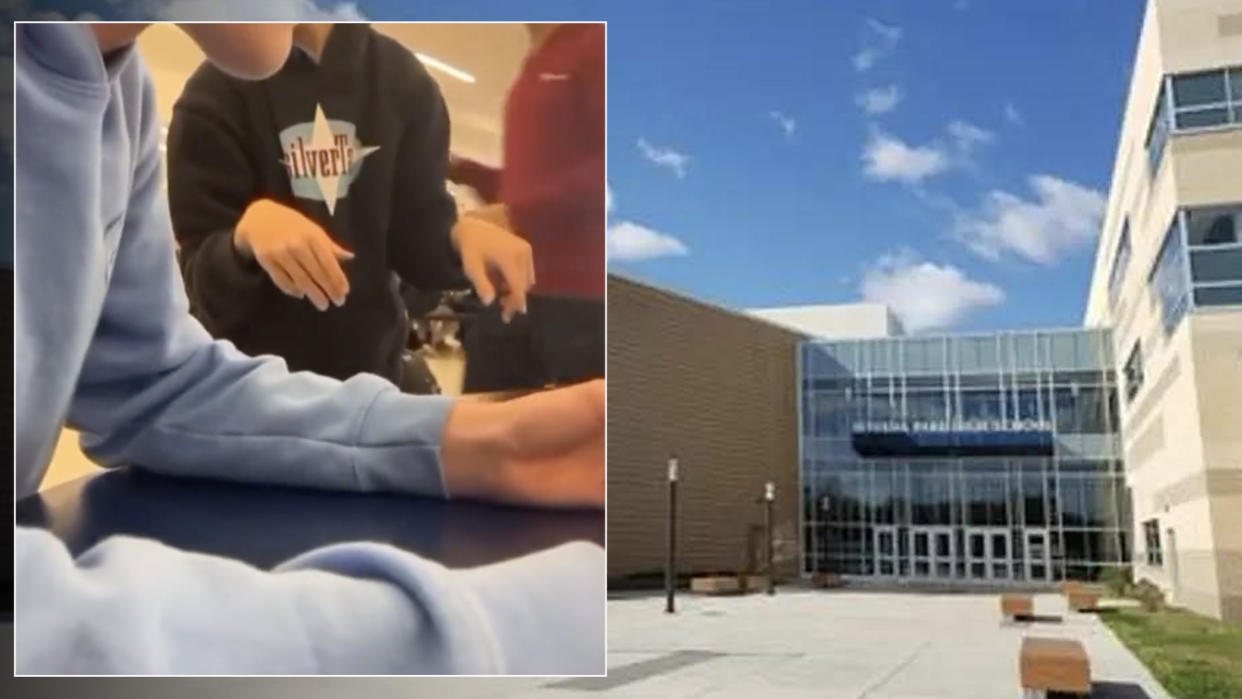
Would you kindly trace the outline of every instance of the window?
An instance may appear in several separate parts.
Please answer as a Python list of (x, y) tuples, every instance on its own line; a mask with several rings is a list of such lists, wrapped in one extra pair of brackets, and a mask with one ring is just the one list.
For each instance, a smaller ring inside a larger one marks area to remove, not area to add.
[(1169, 131), (1168, 102), (1163, 86), (1157, 96), (1152, 120), (1148, 133), (1145, 145), (1148, 152), (1150, 170), (1153, 175), (1157, 172), (1167, 140)]
[(1150, 287), (1160, 303), (1164, 329), (1167, 334), (1171, 333), (1187, 310), (1190, 296), (1185, 273), (1185, 251), (1182, 243), (1180, 217), (1176, 217), (1166, 234), (1148, 281)]
[[(1233, 68), (1171, 76), (1161, 88), (1157, 96), (1145, 143), (1148, 153), (1150, 169), (1153, 174), (1157, 171), (1171, 130), (1180, 131), (1214, 127), (1227, 124), (1242, 124), (1242, 66)], [(1173, 102), (1173, 113), (1169, 114), (1169, 101)], [(1171, 95), (1165, 90), (1171, 85)]]
[(1239, 230), (1242, 226), (1242, 204), (1233, 206), (1196, 208), (1187, 210), (1187, 237), (1189, 246), (1212, 246), (1239, 243)]
[(1196, 306), (1238, 305), (1242, 302), (1242, 205), (1186, 209), (1185, 214), (1187, 240), (1190, 252), (1190, 274), (1194, 290), (1194, 302)]
[(1174, 126), (1179, 130), (1203, 128), (1232, 123), (1242, 123), (1242, 95), (1235, 90), (1242, 81), (1242, 66), (1226, 70), (1217, 70), (1173, 76), (1170, 80), (1174, 107)]
[(1192, 252), (1191, 257), (1192, 281), (1197, 282), (1218, 282), (1233, 281), (1242, 282), (1242, 247), (1234, 247), (1229, 249), (1217, 250), (1197, 250)]
[(1130, 256), (1131, 248), (1129, 232), (1129, 223), (1128, 218), (1124, 222), (1110, 272), (1108, 289), (1109, 293), (1110, 305), (1115, 306), (1116, 301)]
[(1197, 287), (1195, 291), (1195, 302), (1197, 306), (1242, 305), (1242, 285), (1236, 286)]
[(1133, 400), (1141, 388), (1144, 381), (1141, 348), (1140, 342), (1136, 341), (1123, 368), (1123, 376), (1126, 400), (1128, 404)]
[(1158, 520), (1152, 519), (1143, 522), (1143, 526), (1146, 549), (1146, 561), (1149, 566), (1153, 566), (1162, 567), (1163, 563)]

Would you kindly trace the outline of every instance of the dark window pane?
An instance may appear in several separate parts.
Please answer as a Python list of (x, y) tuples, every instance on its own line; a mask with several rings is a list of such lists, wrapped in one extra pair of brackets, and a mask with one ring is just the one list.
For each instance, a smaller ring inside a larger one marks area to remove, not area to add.
[(1180, 321), (1188, 306), (1189, 294), (1183, 268), (1185, 253), (1176, 219), (1166, 233), (1156, 263), (1149, 278), (1149, 283), (1160, 302), (1163, 323), (1166, 333), (1171, 333)]
[(1123, 373), (1127, 403), (1133, 400), (1141, 388), (1144, 379), (1141, 346), (1137, 340), (1123, 368)]
[(1107, 529), (1089, 532), (1091, 538), (1090, 547), (1094, 561), (1106, 563), (1114, 563), (1122, 561), (1121, 552), (1118, 537), (1118, 529)]
[(1089, 477), (1083, 479), (1083, 511), (1085, 526), (1092, 527), (1117, 527), (1117, 515), (1112, 477)]
[(1129, 223), (1128, 218), (1124, 223), (1114, 256), (1110, 273), (1108, 290), (1111, 304), (1115, 304), (1117, 296), (1124, 278), (1124, 274), (1129, 262), (1131, 252), (1129, 230)]
[[(1230, 70), (1231, 92), (1232, 99), (1235, 105), (1242, 104), (1242, 67), (1238, 67)], [(1242, 111), (1235, 110), (1235, 120), (1242, 118)]]
[(1089, 544), (1086, 532), (1078, 530), (1065, 530), (1062, 537), (1064, 550), (1064, 558), (1068, 561), (1085, 561), (1090, 560), (1089, 553)]
[(1068, 387), (1055, 388), (1056, 428), (1058, 432), (1067, 433), (1078, 433), (1079, 413), (1076, 391)]
[(1226, 248), (1215, 250), (1202, 250), (1192, 252), (1191, 259), (1192, 279), (1197, 282), (1212, 281), (1242, 281), (1242, 248)]
[(1017, 393), (1017, 419), (1020, 421), (1038, 421), (1040, 418), (1040, 394), (1037, 390), (1031, 389), (1019, 389)]
[(962, 396), (962, 420), (966, 422), (977, 421), (992, 421), (1001, 419), (1001, 394), (998, 389), (989, 391), (963, 391)]
[(1167, 140), (1170, 127), (1168, 118), (1166, 93), (1162, 87), (1156, 99), (1156, 103), (1153, 110), (1153, 117), (1149, 129), (1146, 144), (1148, 154), (1150, 171), (1154, 174), (1158, 169)]
[(1223, 70), (1214, 71), (1177, 76), (1172, 78), (1174, 102), (1175, 107), (1181, 107), (1222, 102), (1226, 100), (1225, 74)]
[(1232, 305), (1242, 305), (1242, 286), (1228, 286), (1224, 287), (1204, 287), (1195, 289), (1195, 304), (1201, 306)]
[(939, 422), (947, 420), (945, 394), (941, 391), (922, 391), (909, 393), (907, 397), (907, 407), (910, 420), (915, 421), (922, 421)]
[(1078, 402), (1078, 413), (1077, 432), (1084, 434), (1103, 434), (1107, 432), (1107, 422), (1106, 417), (1107, 401), (1105, 389), (1094, 387), (1085, 387), (1079, 391)]
[(1176, 127), (1181, 129), (1206, 127), (1229, 123), (1231, 115), (1226, 107), (1189, 111), (1181, 111), (1176, 114)]
[(1046, 526), (1047, 522), (1044, 495), (1044, 480), (1042, 475), (1034, 474), (1027, 474), (1021, 478), (1023, 502), (1025, 513), (1024, 517), (1026, 526)]
[(1225, 244), (1239, 242), (1238, 231), (1239, 220), (1242, 216), (1242, 207), (1214, 207), (1208, 208), (1187, 210), (1188, 243), (1193, 246)]

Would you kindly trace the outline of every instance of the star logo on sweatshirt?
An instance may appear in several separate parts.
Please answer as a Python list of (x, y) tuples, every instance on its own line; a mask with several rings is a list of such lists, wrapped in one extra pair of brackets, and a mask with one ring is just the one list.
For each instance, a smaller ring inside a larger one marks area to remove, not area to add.
[(317, 104), (313, 121), (297, 124), (281, 131), (280, 138), (285, 157), (281, 161), (288, 171), (293, 192), (298, 197), (324, 201), (331, 216), (339, 199), (347, 196), (349, 187), (359, 172), (365, 158), (380, 147), (363, 145), (357, 138), (355, 125), (345, 121), (327, 119), (321, 104)]

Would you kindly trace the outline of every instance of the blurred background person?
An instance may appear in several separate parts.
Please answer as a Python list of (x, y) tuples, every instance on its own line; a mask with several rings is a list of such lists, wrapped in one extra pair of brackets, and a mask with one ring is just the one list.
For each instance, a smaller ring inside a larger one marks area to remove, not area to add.
[(497, 169), (463, 158), (451, 158), (449, 179), (473, 188), (486, 205), (466, 213), (464, 219), (476, 218), (500, 224), (529, 241), (534, 251), (536, 284), (529, 299), (529, 315), (508, 324), (497, 310), (487, 310), (471, 321), (463, 339), (467, 357), (464, 383), (466, 392), (534, 388), (604, 376), (606, 136), (606, 28), (602, 23), (578, 24), (528, 23), (531, 46), (521, 72), (509, 91), (505, 107), (503, 169)]
[(278, 74), (259, 82), (241, 81), (205, 61), (188, 81), (174, 109), (167, 139), (169, 205), (192, 312), (214, 336), (232, 341), (247, 354), (278, 354), (294, 370), (307, 370), (343, 380), (364, 371), (382, 376), (411, 392), (434, 392), (434, 382), (425, 366), (405, 353), (410, 326), (405, 299), (426, 299), (429, 292), (474, 286), (484, 304), (502, 296), (496, 315), (507, 319), (526, 308), (525, 294), (533, 275), (530, 244), (480, 216), (458, 221), (455, 203), (445, 187), (450, 125), (441, 90), (412, 52), (365, 24), (300, 24), (294, 28), (294, 50)]

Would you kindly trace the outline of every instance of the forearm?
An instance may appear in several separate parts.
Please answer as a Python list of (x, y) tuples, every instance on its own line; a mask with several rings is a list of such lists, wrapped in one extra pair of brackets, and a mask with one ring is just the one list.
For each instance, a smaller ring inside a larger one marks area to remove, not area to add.
[(445, 497), (439, 450), (451, 402), (448, 398), (406, 396), (379, 378), (364, 373), (344, 383), (309, 373), (290, 374), (279, 359), (246, 357), (227, 342), (205, 342), (200, 330), (188, 326), (172, 344), (194, 344), (194, 349), (177, 362), (155, 355), (125, 359), (171, 367), (159, 375), (136, 380), (126, 372), (112, 375), (100, 367), (117, 366), (107, 343), (97, 343), (87, 360), (95, 369), (80, 386), (69, 419), (82, 431), (82, 444), (88, 456), (106, 466), (134, 464), (166, 474), (344, 490), (406, 492)]

